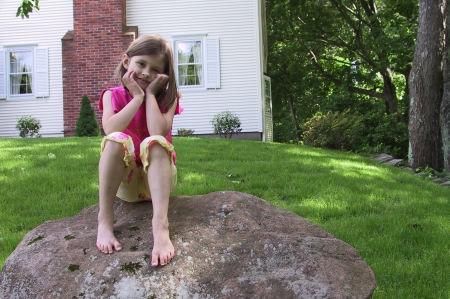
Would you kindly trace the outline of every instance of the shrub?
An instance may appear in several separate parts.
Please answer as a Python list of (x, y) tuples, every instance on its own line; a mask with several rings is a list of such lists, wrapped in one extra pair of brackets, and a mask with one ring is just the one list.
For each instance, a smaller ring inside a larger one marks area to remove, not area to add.
[(177, 132), (178, 136), (183, 137), (188, 137), (193, 135), (194, 131), (195, 130), (190, 129), (181, 128), (177, 129)]
[(42, 137), (39, 133), (40, 128), (42, 127), (39, 120), (28, 115), (29, 116), (22, 116), (18, 121), (15, 128), (20, 131), (19, 132), (20, 137), (25, 138)]
[(385, 153), (400, 158), (407, 158), (409, 141), (408, 124), (398, 121), (395, 115), (387, 115), (386, 113), (377, 111), (372, 111), (365, 114), (363, 122), (364, 122), (365, 129), (363, 135), (365, 137), (364, 143), (367, 145), (361, 150), (371, 153)]
[(80, 111), (79, 117), (76, 124), (76, 136), (82, 137), (85, 136), (100, 136), (100, 131), (99, 126), (93, 110), (90, 104), (90, 101), (86, 95), (82, 96), (82, 103)]
[(362, 116), (356, 114), (352, 114), (349, 109), (342, 112), (332, 112), (330, 111), (324, 115), (317, 113), (304, 124), (302, 138), (305, 144), (316, 147), (345, 150), (355, 150), (359, 148), (361, 144), (363, 127)]
[(229, 111), (224, 111), (214, 116), (211, 122), (214, 128), (214, 133), (219, 135), (221, 137), (227, 138), (231, 138), (234, 133), (237, 134), (242, 131), (241, 124), (239, 117), (235, 114), (234, 114)]

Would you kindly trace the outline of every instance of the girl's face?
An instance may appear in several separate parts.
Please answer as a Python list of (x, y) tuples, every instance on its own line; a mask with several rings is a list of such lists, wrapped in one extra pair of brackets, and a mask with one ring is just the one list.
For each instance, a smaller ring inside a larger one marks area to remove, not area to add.
[(135, 71), (133, 76), (135, 80), (144, 91), (148, 85), (154, 80), (157, 74), (162, 74), (165, 69), (165, 60), (163, 54), (157, 55), (140, 55), (129, 58), (128, 55), (124, 54), (123, 64), (124, 68), (128, 71)]

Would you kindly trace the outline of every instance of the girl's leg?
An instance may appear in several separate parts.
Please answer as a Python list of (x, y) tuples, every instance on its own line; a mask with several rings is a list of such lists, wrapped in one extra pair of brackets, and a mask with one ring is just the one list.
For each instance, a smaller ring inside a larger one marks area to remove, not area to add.
[(150, 163), (148, 169), (148, 174), (149, 186), (152, 199), (153, 211), (152, 225), (153, 229), (154, 245), (152, 253), (152, 258), (151, 262), (152, 266), (158, 266), (158, 259), (161, 266), (166, 265), (174, 256), (174, 248), (169, 236), (168, 208), (171, 189), (172, 172), (170, 159), (169, 159), (167, 150), (158, 143), (156, 142), (149, 147), (150, 159)]
[(119, 251), (123, 248), (114, 235), (113, 231), (114, 213), (113, 206), (117, 191), (120, 185), (125, 169), (125, 164), (123, 160), (125, 152), (123, 144), (107, 140), (100, 158), (99, 167), (99, 203), (98, 226), (98, 232), (96, 245), (100, 251), (107, 254), (113, 253), (113, 249)]

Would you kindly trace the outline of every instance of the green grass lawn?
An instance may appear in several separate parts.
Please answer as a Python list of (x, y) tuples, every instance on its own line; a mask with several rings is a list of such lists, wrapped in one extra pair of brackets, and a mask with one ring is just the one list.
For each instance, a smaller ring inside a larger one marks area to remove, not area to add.
[[(292, 145), (234, 140), (174, 137), (174, 145), (177, 151), (178, 185), (172, 195), (199, 195), (221, 190), (232, 190), (252, 194), (312, 221), (337, 237), (355, 247), (373, 270), (377, 278), (377, 287), (372, 298), (450, 298), (450, 268), (448, 264), (450, 256), (450, 188), (443, 187), (395, 167), (386, 166), (375, 161), (353, 154)], [(97, 204), (98, 184), (97, 168), (101, 138), (42, 138), (38, 139), (0, 139), (0, 266), (27, 232), (45, 221), (74, 215), (87, 206)]]

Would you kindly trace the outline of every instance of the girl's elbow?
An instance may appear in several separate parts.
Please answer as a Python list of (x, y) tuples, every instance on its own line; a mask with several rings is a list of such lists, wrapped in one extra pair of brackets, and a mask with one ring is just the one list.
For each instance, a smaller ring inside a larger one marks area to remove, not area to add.
[(168, 135), (171, 130), (171, 127), (170, 129), (164, 128), (150, 128), (149, 126), (148, 130), (150, 135), (152, 136), (159, 135), (164, 137)]
[(112, 133), (120, 131), (116, 129), (109, 126), (103, 126), (103, 130), (105, 134), (106, 135), (110, 135)]

